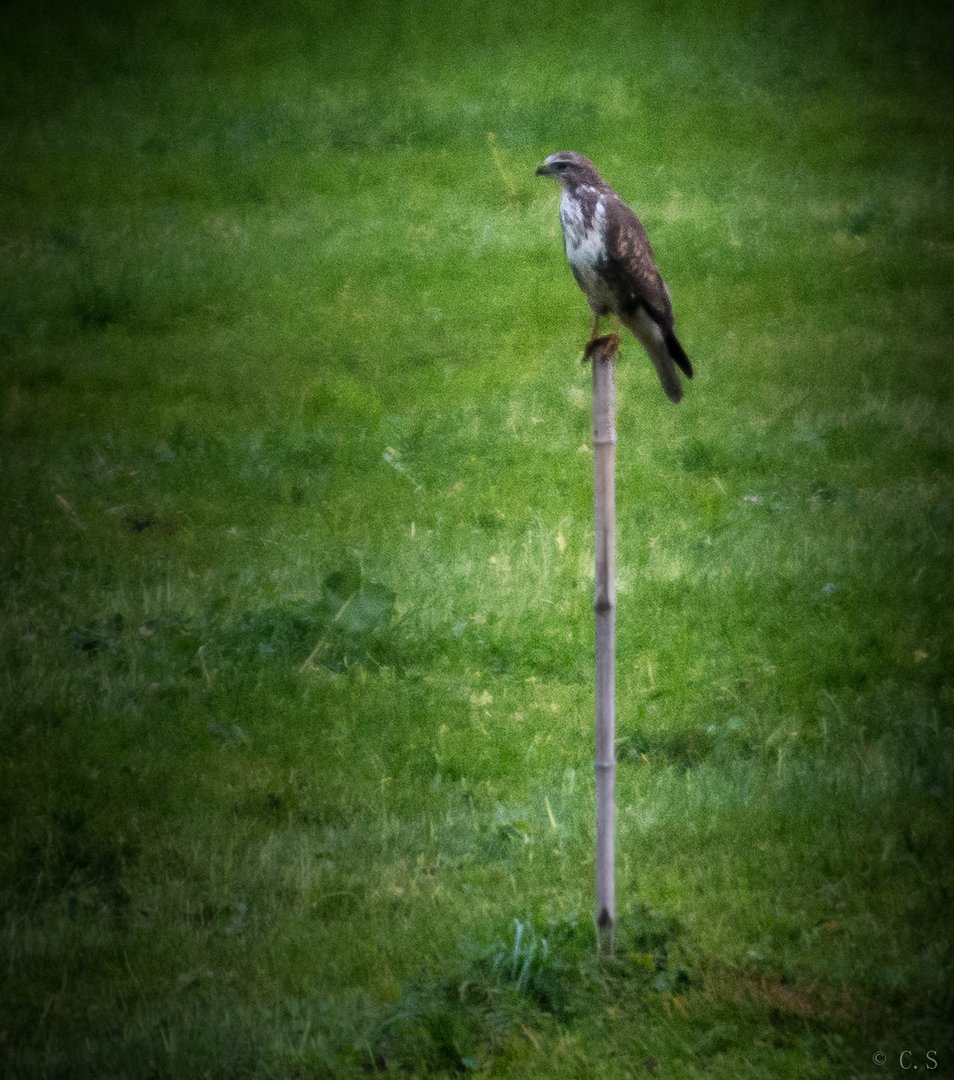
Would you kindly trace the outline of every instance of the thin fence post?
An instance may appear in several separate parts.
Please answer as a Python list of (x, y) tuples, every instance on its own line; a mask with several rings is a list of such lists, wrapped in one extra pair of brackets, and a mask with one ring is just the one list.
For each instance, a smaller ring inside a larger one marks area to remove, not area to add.
[(618, 337), (611, 335), (596, 342), (590, 354), (592, 365), (595, 553), (595, 626), (596, 648), (595, 711), (596, 861), (596, 918), (601, 944), (613, 947), (616, 929), (615, 874), (615, 621), (616, 608), (615, 555), (615, 451), (616, 447), (614, 374)]

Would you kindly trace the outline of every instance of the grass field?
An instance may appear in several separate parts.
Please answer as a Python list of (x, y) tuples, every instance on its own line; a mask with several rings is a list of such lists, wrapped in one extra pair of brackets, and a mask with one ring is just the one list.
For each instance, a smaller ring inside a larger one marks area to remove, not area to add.
[[(952, 30), (940, 5), (762, 4), (609, 5), (468, 3), (442, 17), (426, 4), (184, 2), (7, 10), (0, 67), (0, 498), (2, 502), (0, 1071), (9, 1077), (289, 1077), (476, 1074), (499, 1077), (872, 1077), (952, 1074), (952, 795), (954, 791), (954, 378), (954, 100)], [(669, 405), (638, 345), (626, 343), (619, 365), (618, 951), (598, 957), (592, 923), (592, 529), (588, 374), (578, 361), (589, 317), (562, 258), (554, 185), (535, 179), (534, 166), (557, 148), (586, 151), (647, 223), (697, 375), (680, 407)]]

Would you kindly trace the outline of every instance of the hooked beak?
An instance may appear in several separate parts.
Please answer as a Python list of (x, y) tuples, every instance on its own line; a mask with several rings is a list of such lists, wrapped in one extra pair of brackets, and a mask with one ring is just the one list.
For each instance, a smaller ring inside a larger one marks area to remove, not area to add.
[(550, 169), (546, 164), (541, 164), (536, 170), (536, 176), (548, 176), (552, 175)]

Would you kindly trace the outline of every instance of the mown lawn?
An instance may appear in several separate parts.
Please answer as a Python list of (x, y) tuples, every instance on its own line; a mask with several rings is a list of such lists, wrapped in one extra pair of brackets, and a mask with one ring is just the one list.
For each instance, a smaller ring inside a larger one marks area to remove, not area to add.
[[(499, 1077), (875, 1077), (952, 1069), (954, 462), (952, 444), (954, 47), (942, 5), (616, 5), (470, 3), (442, 16), (425, 3), (107, 4), (6, 10), (0, 68), (0, 502), (2, 506), (0, 1063), (6, 1076), (291, 1078), (472, 1073)], [(592, 924), (592, 527), (588, 373), (578, 362), (589, 318), (562, 258), (554, 188), (533, 175), (549, 151), (584, 150), (642, 215), (673, 293), (681, 337), (698, 370), (682, 406), (670, 406), (637, 345), (626, 343), (619, 367), (619, 948), (599, 957)]]

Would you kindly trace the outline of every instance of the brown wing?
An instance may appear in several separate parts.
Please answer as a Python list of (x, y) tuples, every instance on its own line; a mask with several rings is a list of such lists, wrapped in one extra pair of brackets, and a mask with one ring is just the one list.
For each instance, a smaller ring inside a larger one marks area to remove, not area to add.
[(617, 313), (624, 318), (632, 318), (640, 306), (644, 307), (658, 325), (670, 333), (674, 323), (670, 295), (655, 264), (651, 247), (645, 230), (640, 221), (625, 203), (614, 193), (607, 200), (606, 235), (606, 261), (599, 271), (610, 285), (617, 300)]

